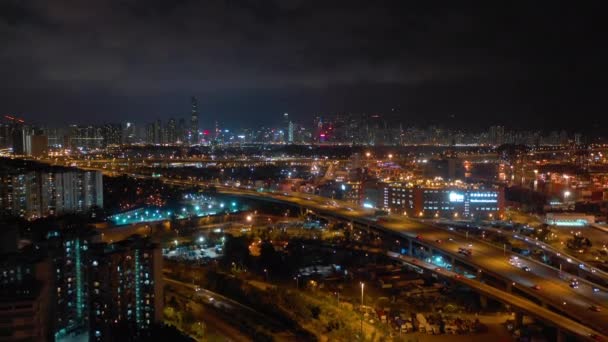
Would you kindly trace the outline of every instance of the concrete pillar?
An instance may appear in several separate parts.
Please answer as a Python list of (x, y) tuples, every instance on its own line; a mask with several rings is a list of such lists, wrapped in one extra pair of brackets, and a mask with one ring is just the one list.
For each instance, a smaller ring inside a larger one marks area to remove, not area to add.
[(412, 249), (412, 241), (409, 239), (405, 240), (407, 241), (407, 247), (408, 245), (407, 251), (409, 256), (413, 256)]

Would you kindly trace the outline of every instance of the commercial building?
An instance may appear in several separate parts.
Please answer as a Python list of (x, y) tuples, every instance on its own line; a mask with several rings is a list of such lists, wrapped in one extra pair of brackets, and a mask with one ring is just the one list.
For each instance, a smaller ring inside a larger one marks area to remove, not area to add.
[(381, 208), (398, 213), (402, 213), (410, 216), (427, 217), (450, 217), (473, 218), (499, 218), (504, 210), (504, 190), (500, 188), (486, 188), (478, 186), (450, 185), (429, 187), (400, 182), (392, 182), (382, 184), (381, 194), (382, 198), (381, 203)]

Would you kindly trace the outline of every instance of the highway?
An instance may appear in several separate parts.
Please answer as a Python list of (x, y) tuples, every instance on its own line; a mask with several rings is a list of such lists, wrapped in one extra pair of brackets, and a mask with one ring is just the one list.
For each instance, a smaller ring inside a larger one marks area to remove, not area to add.
[(454, 272), (439, 268), (432, 264), (410, 257), (397, 254), (399, 253), (387, 252), (388, 256), (405, 262), (449, 278), (458, 283), (474, 288), (482, 294), (497, 300), (508, 302), (514, 307), (522, 311), (527, 314), (544, 317), (549, 321), (564, 327), (568, 327), (567, 330), (580, 336), (591, 336), (598, 333), (588, 327), (556, 313), (547, 308), (541, 307), (530, 301), (474, 280), (463, 277)]
[(175, 287), (190, 291), (195, 295), (202, 299), (203, 303), (213, 307), (233, 317), (246, 317), (251, 321), (262, 325), (275, 334), (289, 340), (294, 340), (296, 336), (282, 324), (276, 320), (250, 307), (240, 303), (222, 295), (197, 286), (192, 284), (165, 277), (164, 282)]
[[(467, 223), (467, 230), (472, 231), (477, 229), (502, 235), (512, 240), (518, 240), (534, 248), (541, 248), (546, 253), (554, 256), (562, 260), (562, 264), (572, 264), (578, 267), (579, 276), (582, 274), (600, 278), (608, 282), (608, 273), (596, 268), (572, 255), (568, 254), (564, 248), (558, 249), (549, 244), (534, 239), (511, 231), (498, 229), (484, 224), (481, 225), (460, 221), (438, 220), (434, 219), (432, 220), (417, 220), (431, 224), (436, 224), (440, 227), (447, 227), (451, 225), (457, 226), (462, 228), (463, 224)], [(604, 290), (608, 291), (603, 285), (599, 284), (595, 286)], [(586, 280), (581, 278), (580, 281), (593, 282), (592, 280)], [(604, 234), (603, 239), (608, 238), (608, 234)], [(520, 258), (533, 259), (519, 256)], [(534, 262), (541, 263), (538, 261), (534, 260)]]
[[(608, 340), (608, 292), (594, 292), (591, 286), (582, 282), (578, 288), (571, 288), (570, 283), (563, 280), (559, 271), (547, 266), (539, 264), (530, 265), (530, 272), (509, 264), (509, 259), (515, 255), (493, 245), (475, 241), (472, 246), (472, 256), (468, 257), (458, 253), (458, 248), (468, 245), (471, 241), (465, 241), (461, 235), (435, 226), (413, 221), (402, 216), (391, 215), (389, 221), (377, 222), (374, 211), (361, 208), (355, 205), (309, 194), (293, 193), (263, 193), (241, 188), (233, 188), (212, 184), (217, 187), (218, 193), (289, 204), (312, 210), (318, 213), (368, 225), (384, 232), (403, 236), (455, 258), (478, 269), (481, 274), (486, 273), (512, 283), (513, 287), (563, 312), (568, 318), (551, 312), (523, 298), (489, 286), (477, 280), (462, 280), (481, 293), (495, 292), (491, 296), (516, 307), (527, 306), (526, 312), (580, 336), (600, 335), (603, 340)], [(165, 183), (182, 186), (209, 186), (205, 183), (161, 178)], [(593, 307), (598, 308), (599, 312), (590, 309)], [(136, 176), (144, 179), (150, 176)], [(526, 302), (518, 303), (521, 299)]]
[[(343, 203), (314, 195), (290, 193), (262, 193), (239, 189), (218, 187), (218, 192), (231, 195), (249, 197), (289, 203), (313, 210), (321, 214), (326, 214), (370, 225), (386, 231), (396, 233), (415, 240), (420, 236), (420, 243), (452, 256), (489, 274), (512, 283), (514, 287), (556, 308), (560, 309), (569, 317), (587, 326), (604, 335), (608, 334), (608, 293), (604, 292), (596, 293), (588, 284), (581, 282), (578, 288), (571, 288), (570, 283), (561, 279), (559, 270), (540, 264), (530, 265), (530, 272), (509, 264), (509, 259), (517, 254), (506, 252), (496, 246), (475, 241), (472, 246), (472, 257), (467, 257), (458, 253), (458, 247), (467, 246), (471, 241), (465, 241), (461, 235), (441, 228), (412, 221), (402, 216), (392, 216), (390, 221), (380, 223), (376, 221), (373, 210), (362, 209), (349, 203)], [(540, 306), (529, 302), (536, 307), (527, 311), (537, 316), (549, 320), (565, 328), (572, 327), (575, 322), (565, 325), (545, 315), (546, 313)], [(587, 328), (571, 331), (584, 337), (594, 333), (591, 329)], [(469, 285), (479, 290), (486, 285), (476, 280), (470, 280)], [(501, 293), (495, 295), (504, 301), (508, 294), (504, 291), (493, 289)], [(591, 310), (592, 305), (599, 308), (599, 312)], [(509, 296), (509, 298), (522, 298), (515, 296)], [(533, 288), (539, 286), (538, 290)]]

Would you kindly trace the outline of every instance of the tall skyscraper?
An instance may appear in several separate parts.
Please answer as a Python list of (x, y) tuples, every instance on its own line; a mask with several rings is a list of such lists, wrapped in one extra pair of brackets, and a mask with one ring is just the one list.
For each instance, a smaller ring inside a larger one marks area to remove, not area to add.
[(294, 125), (292, 121), (289, 121), (288, 126), (287, 135), (287, 139), (288, 143), (293, 143), (294, 139)]
[(123, 137), (122, 141), (127, 144), (131, 144), (135, 142), (136, 140), (136, 136), (134, 124), (131, 122), (126, 122), (122, 133)]
[(165, 141), (170, 144), (173, 144), (177, 142), (177, 128), (175, 119), (171, 118), (168, 122), (166, 129), (166, 137)]
[(177, 129), (178, 139), (180, 143), (184, 144), (188, 143), (188, 132), (189, 130), (187, 129), (186, 122), (184, 118), (179, 118)]
[(163, 141), (162, 124), (160, 119), (158, 119), (154, 124), (154, 129), (153, 134), (154, 144), (161, 144), (165, 141)]
[(199, 143), (199, 132), (198, 109), (198, 105), (196, 97), (193, 96), (191, 99), (192, 108), (191, 111), (191, 116), (190, 139), (190, 144), (195, 144)]

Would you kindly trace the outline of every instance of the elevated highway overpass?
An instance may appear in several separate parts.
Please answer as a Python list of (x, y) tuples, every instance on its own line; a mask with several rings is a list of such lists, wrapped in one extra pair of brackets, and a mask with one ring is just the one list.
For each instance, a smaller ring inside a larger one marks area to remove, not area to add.
[[(373, 210), (362, 209), (351, 204), (344, 203), (313, 195), (290, 193), (262, 193), (249, 190), (224, 187), (217, 187), (218, 193), (241, 197), (291, 205), (311, 210), (323, 216), (351, 222), (378, 232), (389, 237), (384, 245), (386, 249), (403, 258), (414, 258), (419, 260), (420, 254), (415, 252), (417, 248), (421, 248), (427, 256), (440, 255), (452, 260), (452, 264), (466, 265), (477, 270), (475, 279), (459, 276), (458, 281), (470, 287), (479, 293), (509, 305), (523, 313), (539, 319), (570, 333), (584, 337), (597, 336), (608, 341), (608, 293), (604, 292), (596, 293), (589, 284), (582, 284), (577, 288), (571, 288), (569, 283), (564, 281), (557, 270), (541, 264), (535, 265), (529, 272), (510, 265), (507, 259), (516, 255), (496, 246), (476, 241), (466, 241), (461, 234), (411, 220), (401, 216), (391, 216), (388, 220), (378, 221)], [(432, 265), (428, 268), (444, 275), (457, 275), (453, 271)], [(459, 253), (459, 248), (471, 244), (472, 256), (467, 256)], [(167, 181), (176, 185), (188, 185), (181, 181)], [(601, 311), (590, 310), (593, 306)]]
[[(456, 279), (456, 273), (448, 269), (431, 266), (427, 268), (445, 276), (451, 276), (479, 293), (507, 304), (521, 312), (539, 319), (557, 327), (561, 330), (583, 337), (597, 337), (608, 342), (608, 293), (604, 292), (596, 293), (588, 284), (583, 284), (578, 288), (571, 288), (569, 283), (563, 281), (558, 270), (538, 264), (530, 272), (511, 266), (508, 262), (509, 257), (515, 255), (496, 246), (476, 241), (470, 247), (460, 234), (434, 226), (414, 221), (401, 216), (390, 216), (387, 220), (378, 221), (374, 211), (361, 208), (348, 203), (344, 203), (313, 195), (293, 193), (263, 193), (241, 188), (231, 188), (216, 185), (217, 193), (290, 205), (311, 210), (320, 215), (351, 222), (387, 237), (384, 247), (400, 258), (418, 258), (422, 255), (441, 255), (450, 259), (452, 265), (461, 264), (477, 270), (475, 280), (460, 276)], [(161, 179), (166, 183), (181, 186), (206, 186), (209, 184), (182, 180)], [(472, 250), (472, 255), (468, 256), (458, 253), (461, 246), (466, 246)], [(136, 176), (145, 179), (151, 176)], [(418, 247), (423, 253), (415, 252)], [(601, 311), (589, 310), (593, 307)]]

